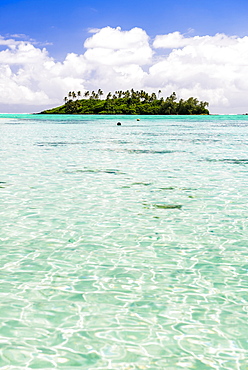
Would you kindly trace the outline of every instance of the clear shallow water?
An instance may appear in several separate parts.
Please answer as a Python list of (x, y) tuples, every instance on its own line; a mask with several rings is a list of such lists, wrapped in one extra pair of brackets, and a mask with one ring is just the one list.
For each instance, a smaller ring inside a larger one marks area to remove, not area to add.
[[(209, 369), (247, 370), (248, 352), (248, 277), (247, 205), (248, 185), (248, 116), (157, 117), (151, 116), (141, 117), (140, 123), (133, 117), (0, 115), (0, 313), (0, 368), (5, 369)], [(121, 121), (123, 126), (116, 126), (116, 121)]]

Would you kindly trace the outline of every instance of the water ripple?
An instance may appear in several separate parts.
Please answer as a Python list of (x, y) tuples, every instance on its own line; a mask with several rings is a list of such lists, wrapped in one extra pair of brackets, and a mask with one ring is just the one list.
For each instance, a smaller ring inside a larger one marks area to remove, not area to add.
[(247, 180), (246, 161), (247, 124), (226, 118), (205, 117), (183, 118), (150, 118), (145, 126), (133, 125), (133, 117), (122, 118), (122, 130), (116, 130), (115, 118), (80, 118), (74, 126), (74, 117), (67, 117), (36, 120), (33, 116), (31, 121), (22, 120), (20, 125), (2, 125), (1, 167), (0, 232), (1, 251), (0, 274), (1, 319), (0, 330), (0, 367), (4, 369), (172, 369), (185, 369), (244, 370), (247, 366), (248, 263), (247, 254)]

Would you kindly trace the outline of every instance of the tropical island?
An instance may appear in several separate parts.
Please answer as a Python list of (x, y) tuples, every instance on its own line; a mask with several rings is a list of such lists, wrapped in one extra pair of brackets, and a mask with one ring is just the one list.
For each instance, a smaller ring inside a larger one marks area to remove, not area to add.
[(102, 100), (103, 92), (100, 88), (97, 92), (91, 91), (93, 92), (85, 91), (83, 100), (81, 91), (76, 92), (72, 91), (69, 92), (67, 97), (64, 98), (64, 105), (43, 111), (39, 114), (90, 114), (97, 115), (99, 114), (114, 115), (118, 114), (123, 115), (208, 115), (209, 111), (207, 108), (209, 104), (192, 97), (186, 100), (181, 99), (177, 102), (177, 97), (175, 92), (165, 99), (162, 97), (160, 98), (161, 91), (160, 89), (156, 95), (155, 93), (149, 94), (143, 90), (139, 91), (134, 91), (133, 89), (124, 91), (116, 91), (112, 95), (111, 91), (107, 94), (105, 99)]

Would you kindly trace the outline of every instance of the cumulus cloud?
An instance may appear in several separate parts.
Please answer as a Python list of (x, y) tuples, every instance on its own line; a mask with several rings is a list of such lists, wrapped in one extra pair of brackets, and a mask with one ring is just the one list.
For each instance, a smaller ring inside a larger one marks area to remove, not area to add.
[(134, 28), (129, 31), (122, 31), (120, 27), (114, 29), (110, 27), (106, 27), (96, 33), (85, 41), (84, 46), (88, 49), (85, 53), (85, 58), (92, 63), (113, 66), (117, 66), (134, 64), (139, 65), (145, 65), (151, 62), (153, 53), (149, 43), (149, 38), (145, 31), (139, 28)]
[(248, 110), (246, 98), (248, 91), (248, 37), (242, 38), (220, 34), (213, 36), (187, 36), (177, 32), (156, 36), (152, 43), (146, 32), (140, 28), (134, 28), (128, 31), (124, 31), (120, 28), (105, 27), (101, 29), (89, 30), (91, 36), (83, 43), (86, 50), (81, 56), (74, 53), (69, 53), (62, 62), (55, 61), (45, 48), (42, 49), (30, 42), (21, 40), (13, 35), (7, 39), (0, 36), (0, 111), (4, 109), (10, 111), (16, 106), (21, 107), (23, 111), (38, 110), (61, 104), (64, 96), (70, 91), (96, 90), (100, 88), (106, 92), (122, 89), (143, 89), (150, 92), (162, 90), (162, 95), (169, 96), (174, 90), (180, 98), (196, 97), (201, 100), (210, 101), (210, 112), (229, 113), (241, 113)]
[(129, 31), (122, 31), (120, 27), (115, 28), (106, 27), (100, 30), (96, 30), (94, 35), (86, 40), (84, 44), (86, 48), (96, 48), (119, 49), (135, 49), (138, 47), (149, 47), (148, 42), (148, 36), (145, 31), (139, 28), (134, 28)]
[(247, 61), (248, 59), (248, 37), (239, 38), (234, 36), (230, 37), (223, 34), (217, 34), (214, 36), (205, 36), (185, 37), (177, 32), (166, 35), (161, 35), (156, 37), (153, 44), (154, 48), (172, 49), (169, 53), (169, 55), (151, 66), (149, 77), (154, 82), (161, 78), (164, 86), (173, 85), (179, 92), (184, 97), (190, 93), (197, 95), (202, 99), (208, 100), (215, 109), (221, 111), (239, 112), (240, 109), (246, 109), (247, 100), (246, 100), (248, 69)]
[[(10, 38), (6, 39), (2, 36), (0, 34), (0, 43), (1, 47), (2, 45), (10, 47), (20, 44), (20, 41), (16, 41), (15, 38), (15, 36), (11, 36), (14, 38)], [(18, 37), (17, 34), (16, 37)]]
[(227, 36), (224, 34), (217, 34), (214, 36), (208, 36), (210, 35), (202, 36), (186, 37), (179, 32), (174, 32), (164, 35), (160, 35), (156, 36), (153, 45), (156, 48), (168, 48), (166, 49), (180, 48), (189, 45), (195, 46), (204, 45), (210, 45), (229, 46), (236, 43), (237, 37), (233, 36)]
[(18, 105), (18, 111), (29, 111), (29, 108), (24, 106), (31, 106), (38, 110), (44, 107), (62, 103), (62, 98), (70, 89), (84, 89), (84, 82), (83, 78), (86, 68), (83, 56), (79, 56), (75, 54), (68, 54), (63, 63), (57, 62), (50, 56), (45, 48), (40, 49), (29, 43), (25, 42), (19, 42), (15, 44), (11, 42), (6, 50), (0, 51), (0, 109), (3, 104), (6, 109), (11, 111), (12, 106)]

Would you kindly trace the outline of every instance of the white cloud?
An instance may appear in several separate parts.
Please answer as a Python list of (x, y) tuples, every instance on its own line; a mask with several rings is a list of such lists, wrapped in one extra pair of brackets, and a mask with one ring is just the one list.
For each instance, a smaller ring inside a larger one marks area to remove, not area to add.
[(27, 112), (28, 108), (24, 106), (33, 105), (39, 111), (41, 107), (62, 104), (62, 98), (70, 90), (79, 89), (84, 89), (84, 84), (83, 75), (86, 70), (83, 56), (78, 56), (75, 54), (68, 54), (63, 63), (55, 62), (48, 54), (47, 49), (40, 49), (29, 43), (21, 42), (16, 45), (10, 44), (9, 48), (0, 52), (0, 106), (8, 104), (7, 109), (11, 110), (13, 105), (23, 105), (22, 110)]
[(235, 45), (236, 41), (238, 38), (234, 36), (227, 36), (224, 34), (217, 34), (214, 36), (208, 36), (210, 35), (202, 36), (186, 37), (179, 32), (174, 32), (164, 35), (160, 35), (156, 36), (153, 45), (156, 48), (164, 48), (171, 49), (183, 47), (188, 45), (192, 45), (196, 46), (201, 45), (209, 45), (228, 46), (228, 48), (231, 44)]
[(149, 44), (149, 38), (145, 31), (139, 28), (134, 28), (129, 31), (122, 31), (120, 27), (114, 29), (110, 27), (106, 27), (96, 33), (85, 41), (84, 46), (88, 49), (85, 53), (85, 57), (88, 61), (97, 65), (103, 65), (116, 66), (132, 64), (145, 65), (151, 62), (153, 52)]
[(88, 33), (92, 33), (93, 34), (98, 32), (102, 29), (96, 28), (89, 28), (88, 31)]
[(86, 40), (84, 44), (85, 48), (96, 48), (119, 49), (134, 49), (138, 47), (148, 46), (148, 42), (149, 38), (145, 31), (139, 28), (134, 28), (129, 31), (122, 31), (120, 27), (114, 28), (106, 27), (96, 32), (92, 37), (91, 37)]
[[(49, 54), (45, 48), (42, 49), (30, 42), (17, 40), (13, 37), (8, 39), (0, 37), (0, 109), (14, 110), (15, 106), (22, 107), (23, 111), (27, 111), (35, 106), (37, 111), (47, 107), (62, 104), (64, 96), (71, 90), (96, 90), (100, 88), (106, 92), (122, 89), (142, 89), (152, 92), (161, 89), (162, 95), (167, 96), (175, 91), (179, 97), (186, 98), (194, 96), (201, 100), (209, 101), (211, 112), (235, 113), (247, 111), (248, 79), (248, 37), (242, 38), (220, 34), (213, 36), (184, 36), (178, 32), (156, 36), (152, 45), (145, 31), (139, 28), (134, 28), (129, 31), (124, 31), (119, 27), (115, 28), (107, 27), (104, 28), (91, 30), (91, 35), (84, 43), (86, 50), (83, 54), (79, 55), (72, 53), (68, 54), (63, 62), (57, 62)], [(161, 52), (157, 53), (157, 49), (166, 49), (166, 55), (162, 56)]]
[(16, 40), (12, 38), (10, 39), (6, 39), (2, 36), (0, 34), (0, 45), (5, 46), (11, 47), (16, 45), (20, 44), (21, 41), (16, 41)]
[(208, 100), (216, 111), (225, 112), (240, 112), (241, 108), (247, 110), (246, 106), (247, 102), (246, 98), (248, 83), (246, 83), (248, 75), (248, 37), (239, 38), (234, 36), (230, 37), (222, 34), (218, 34), (214, 36), (205, 36), (185, 37), (177, 32), (171, 34), (159, 36), (155, 38), (153, 46), (156, 48), (171, 48), (169, 55), (151, 66), (149, 76), (152, 81), (156, 81), (161, 78), (164, 86), (174, 84), (176, 91), (185, 98), (189, 95), (195, 95), (204, 100)]

